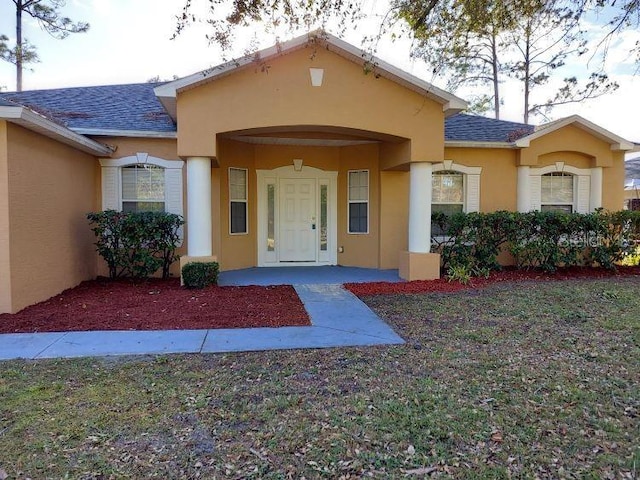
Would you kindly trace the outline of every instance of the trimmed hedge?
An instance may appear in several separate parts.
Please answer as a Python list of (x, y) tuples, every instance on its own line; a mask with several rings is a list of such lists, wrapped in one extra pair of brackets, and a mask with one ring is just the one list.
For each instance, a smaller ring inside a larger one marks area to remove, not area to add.
[(180, 241), (179, 230), (185, 221), (179, 215), (162, 212), (121, 212), (113, 210), (89, 213), (87, 217), (97, 238), (96, 245), (98, 252), (108, 265), (110, 278), (126, 277), (147, 278), (162, 268), (162, 278), (168, 278), (171, 264), (179, 258), (175, 252)]
[(182, 281), (187, 288), (198, 289), (217, 284), (219, 269), (219, 264), (216, 262), (194, 262), (188, 263), (182, 268)]
[(640, 239), (640, 212), (628, 211), (610, 212), (599, 210), (588, 214), (553, 212), (529, 212), (525, 213), (502, 211), (490, 213), (461, 213), (448, 217), (438, 212), (432, 216), (432, 232), (435, 227), (445, 232), (444, 236), (432, 238), (432, 249), (442, 255), (442, 266), (450, 278), (467, 278), (471, 276), (487, 275), (491, 271), (501, 268), (497, 260), (499, 254), (504, 251), (511, 252), (518, 268), (539, 268), (553, 273), (558, 267), (583, 266), (600, 266), (614, 270), (617, 263), (633, 252), (636, 244)]

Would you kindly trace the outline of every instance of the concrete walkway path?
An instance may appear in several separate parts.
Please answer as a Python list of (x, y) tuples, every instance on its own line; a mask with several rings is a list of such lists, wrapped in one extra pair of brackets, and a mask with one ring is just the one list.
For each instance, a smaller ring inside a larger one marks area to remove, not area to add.
[(359, 299), (339, 284), (301, 284), (294, 286), (311, 319), (312, 326), (298, 327), (235, 329), (140, 331), (107, 331), (11, 334), (0, 334), (0, 360), (23, 358), (32, 359), (119, 355), (188, 353), (205, 353), (255, 351), (281, 349), (317, 348), (376, 345), (385, 344), (401, 344), (405, 341), (400, 337)]

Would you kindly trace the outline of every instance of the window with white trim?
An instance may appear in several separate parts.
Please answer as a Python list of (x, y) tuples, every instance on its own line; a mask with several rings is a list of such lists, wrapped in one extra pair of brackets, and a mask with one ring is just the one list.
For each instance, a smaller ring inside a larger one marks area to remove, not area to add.
[(230, 234), (248, 234), (248, 190), (247, 185), (248, 173), (247, 169), (235, 168), (229, 168), (229, 201), (230, 223)]
[(353, 234), (364, 234), (368, 233), (369, 193), (369, 170), (356, 170), (348, 172), (348, 233)]
[(575, 196), (574, 192), (575, 186), (575, 178), (572, 174), (561, 172), (552, 172), (541, 175), (541, 211), (557, 211), (571, 213), (575, 210)]
[(432, 213), (441, 212), (449, 216), (465, 211), (465, 175), (459, 172), (453, 171), (439, 171), (432, 174)]
[(121, 168), (122, 200), (122, 211), (127, 212), (155, 211), (160, 212), (165, 211), (165, 173), (162, 167), (151, 165), (135, 164)]

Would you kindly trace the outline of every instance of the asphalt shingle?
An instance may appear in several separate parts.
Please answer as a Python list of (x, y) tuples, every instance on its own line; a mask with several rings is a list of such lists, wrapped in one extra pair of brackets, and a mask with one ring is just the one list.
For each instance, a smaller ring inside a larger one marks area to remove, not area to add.
[[(152, 91), (159, 83), (133, 84), (66, 88), (18, 92), (0, 93), (0, 101), (14, 102), (30, 108), (72, 129), (113, 130), (169, 132), (176, 132), (176, 126)], [(445, 122), (445, 140), (451, 141), (498, 142), (511, 142), (534, 131), (534, 126), (513, 122), (493, 119), (461, 113), (447, 118)]]
[(154, 83), (82, 87), (1, 93), (0, 100), (6, 100), (20, 104), (59, 122), (72, 129), (127, 130), (174, 132), (177, 128), (154, 94), (153, 88), (160, 84)]
[(470, 115), (461, 113), (447, 118), (445, 122), (445, 141), (452, 141), (496, 142), (512, 142), (533, 132), (534, 126), (515, 122), (493, 119), (485, 117)]

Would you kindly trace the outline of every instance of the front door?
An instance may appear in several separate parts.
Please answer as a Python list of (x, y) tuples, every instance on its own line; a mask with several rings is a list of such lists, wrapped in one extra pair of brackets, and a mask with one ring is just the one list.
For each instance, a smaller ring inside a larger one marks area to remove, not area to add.
[(298, 179), (282, 178), (279, 182), (280, 193), (279, 198), (279, 237), (280, 241), (279, 256), (281, 262), (316, 262), (317, 245), (316, 204), (316, 179)]

